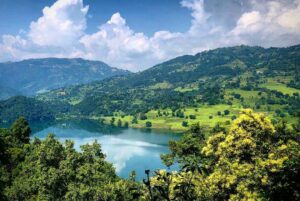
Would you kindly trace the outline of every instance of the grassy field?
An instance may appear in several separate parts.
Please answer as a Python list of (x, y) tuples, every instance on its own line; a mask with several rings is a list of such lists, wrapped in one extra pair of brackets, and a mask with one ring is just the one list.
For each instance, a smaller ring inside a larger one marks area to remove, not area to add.
[[(114, 125), (117, 125), (119, 120), (121, 120), (123, 126), (128, 121), (129, 127), (138, 128), (142, 128), (146, 127), (146, 122), (151, 122), (152, 126), (151, 128), (158, 129), (177, 131), (185, 131), (188, 127), (183, 126), (182, 124), (185, 120), (189, 125), (200, 122), (204, 126), (208, 126), (212, 127), (218, 123), (225, 124), (223, 125), (229, 124), (233, 116), (237, 116), (240, 110), (241, 109), (234, 106), (224, 105), (217, 105), (209, 106), (207, 105), (196, 108), (185, 108), (181, 110), (184, 112), (184, 118), (177, 117), (172, 115), (172, 110), (160, 110), (160, 116), (158, 110), (152, 110), (146, 113), (147, 119), (143, 120), (138, 119), (137, 123), (133, 124), (132, 121), (135, 118), (132, 116), (120, 116), (117, 112), (114, 117), (115, 118)], [(102, 117), (105, 123), (110, 124), (113, 117)], [(224, 110), (228, 110), (230, 113), (227, 115), (224, 114)], [(194, 116), (191, 119), (190, 115)], [(169, 115), (162, 115), (167, 114)]]
[[(120, 120), (122, 126), (129, 125), (127, 126), (134, 128), (146, 128), (146, 122), (151, 122), (151, 128), (156, 129), (169, 130), (181, 132), (187, 130), (189, 125), (199, 122), (202, 125), (212, 127), (219, 123), (225, 126), (230, 124), (233, 119), (238, 116), (240, 111), (244, 108), (250, 108), (258, 112), (261, 112), (272, 118), (276, 118), (280, 116), (274, 111), (279, 110), (283, 112), (286, 120), (290, 122), (294, 123), (295, 119), (290, 117), (285, 111), (285, 105), (273, 104), (274, 105), (264, 104), (257, 108), (257, 103), (263, 98), (267, 98), (267, 93), (258, 91), (259, 90), (248, 91), (240, 89), (226, 89), (224, 98), (225, 102), (231, 102), (231, 104), (203, 105), (196, 107), (190, 107), (180, 108), (184, 115), (180, 117), (173, 115), (171, 109), (159, 110), (151, 110), (146, 113), (147, 119), (142, 120), (137, 116), (137, 122), (133, 122), (134, 116), (129, 115), (125, 116), (115, 111), (114, 116), (105, 117), (95, 116), (91, 117), (107, 124), (111, 124), (118, 126)], [(300, 90), (288, 87), (285, 83), (289, 83), (288, 79), (284, 80), (277, 78), (271, 78), (265, 81), (267, 82), (259, 85), (261, 87), (282, 92), (282, 93), (291, 95), (296, 92), (300, 93)], [(197, 90), (196, 84), (192, 85), (189, 85), (182, 87), (175, 88), (176, 91), (185, 92)], [(173, 87), (167, 82), (162, 82), (151, 86), (154, 89), (163, 89)], [(80, 99), (72, 99), (70, 103), (74, 105), (79, 103)], [(139, 100), (134, 100), (133, 104), (144, 104)], [(244, 74), (242, 81), (250, 75)], [(228, 110), (229, 114), (224, 114), (224, 110)], [(241, 97), (236, 97), (237, 93)], [(115, 121), (112, 121), (113, 117)]]
[(275, 79), (267, 79), (269, 80), (265, 83), (260, 85), (261, 87), (282, 92), (284, 94), (293, 95), (293, 93), (299, 93), (300, 95), (300, 90), (298, 89), (293, 88), (289, 87), (285, 84), (277, 82)]

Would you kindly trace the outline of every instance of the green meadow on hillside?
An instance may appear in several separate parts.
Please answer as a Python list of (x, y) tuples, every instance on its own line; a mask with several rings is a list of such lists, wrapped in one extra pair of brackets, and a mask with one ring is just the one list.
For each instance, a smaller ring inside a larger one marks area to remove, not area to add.
[(166, 129), (180, 132), (186, 130), (189, 125), (198, 122), (207, 127), (212, 127), (217, 124), (228, 125), (238, 115), (240, 110), (244, 108), (249, 108), (267, 115), (274, 121), (283, 119), (292, 124), (300, 108), (300, 63), (300, 45), (286, 48), (268, 48), (241, 46), (223, 48), (202, 52), (192, 56), (184, 56), (175, 58), (138, 73), (134, 73), (123, 76), (118, 76), (87, 84), (71, 86), (50, 91), (32, 98), (17, 97), (0, 102), (0, 120), (7, 122), (12, 122), (19, 116), (24, 116), (30, 121), (37, 121), (45, 119), (78, 118), (91, 118), (98, 119), (104, 123), (116, 126), (139, 128)]

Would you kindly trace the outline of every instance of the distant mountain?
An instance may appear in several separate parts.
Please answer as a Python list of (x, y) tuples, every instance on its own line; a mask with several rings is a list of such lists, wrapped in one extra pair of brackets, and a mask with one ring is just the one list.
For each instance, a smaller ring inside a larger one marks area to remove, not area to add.
[(15, 95), (33, 95), (53, 89), (74, 85), (83, 84), (104, 79), (112, 76), (129, 74), (131, 72), (111, 67), (104, 63), (99, 61), (92, 61), (81, 59), (69, 59), (49, 58), (44, 59), (31, 59), (18, 62), (12, 62), (0, 63), (0, 100)]
[(16, 95), (21, 94), (21, 93), (14, 89), (12, 89), (12, 88), (0, 83), (0, 100), (3, 100)]

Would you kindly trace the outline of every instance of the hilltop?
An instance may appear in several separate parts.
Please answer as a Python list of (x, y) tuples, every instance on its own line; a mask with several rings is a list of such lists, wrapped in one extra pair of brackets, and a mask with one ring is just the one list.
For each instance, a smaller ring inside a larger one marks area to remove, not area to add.
[(45, 58), (43, 59), (32, 59), (15, 62), (0, 63), (0, 99), (5, 99), (13, 96), (14, 95), (23, 95), (30, 96), (45, 92), (53, 89), (65, 87), (73, 85), (84, 84), (119, 75), (125, 75), (131, 73), (127, 71), (112, 67), (100, 61), (91, 61), (78, 58), (73, 59), (57, 58)]

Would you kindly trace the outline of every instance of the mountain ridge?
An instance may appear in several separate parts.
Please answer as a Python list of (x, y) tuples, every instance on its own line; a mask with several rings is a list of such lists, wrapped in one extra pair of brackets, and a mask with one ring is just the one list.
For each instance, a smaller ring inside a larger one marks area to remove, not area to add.
[[(107, 123), (117, 124), (113, 119), (129, 122), (129, 126), (136, 127), (145, 127), (146, 120), (154, 122), (151, 127), (166, 127), (170, 129), (184, 129), (184, 125), (199, 121), (211, 125), (221, 122), (232, 121), (242, 108), (251, 108), (260, 112), (268, 113), (275, 118), (293, 118), (300, 109), (300, 45), (284, 48), (268, 48), (244, 46), (226, 47), (203, 52), (193, 55), (187, 55), (164, 62), (142, 72), (112, 77), (90, 83), (60, 88), (39, 95), (35, 97), (40, 103), (56, 105), (53, 114), (65, 118), (69, 116), (101, 118)], [(6, 101), (6, 105), (14, 106)]]
[[(29, 59), (16, 62), (10, 62), (0, 63), (0, 79), (2, 83), (17, 91), (22, 92), (21, 94), (17, 93), (13, 95), (27, 95), (32, 96), (44, 91), (78, 84), (82, 84), (107, 78), (112, 76), (129, 74), (130, 72), (126, 70), (122, 70), (114, 67), (111, 67), (103, 62), (99, 61), (95, 61), (85, 60), (81, 58), (66, 59), (64, 58), (45, 58), (41, 59)], [(6, 96), (0, 93), (0, 97)]]

